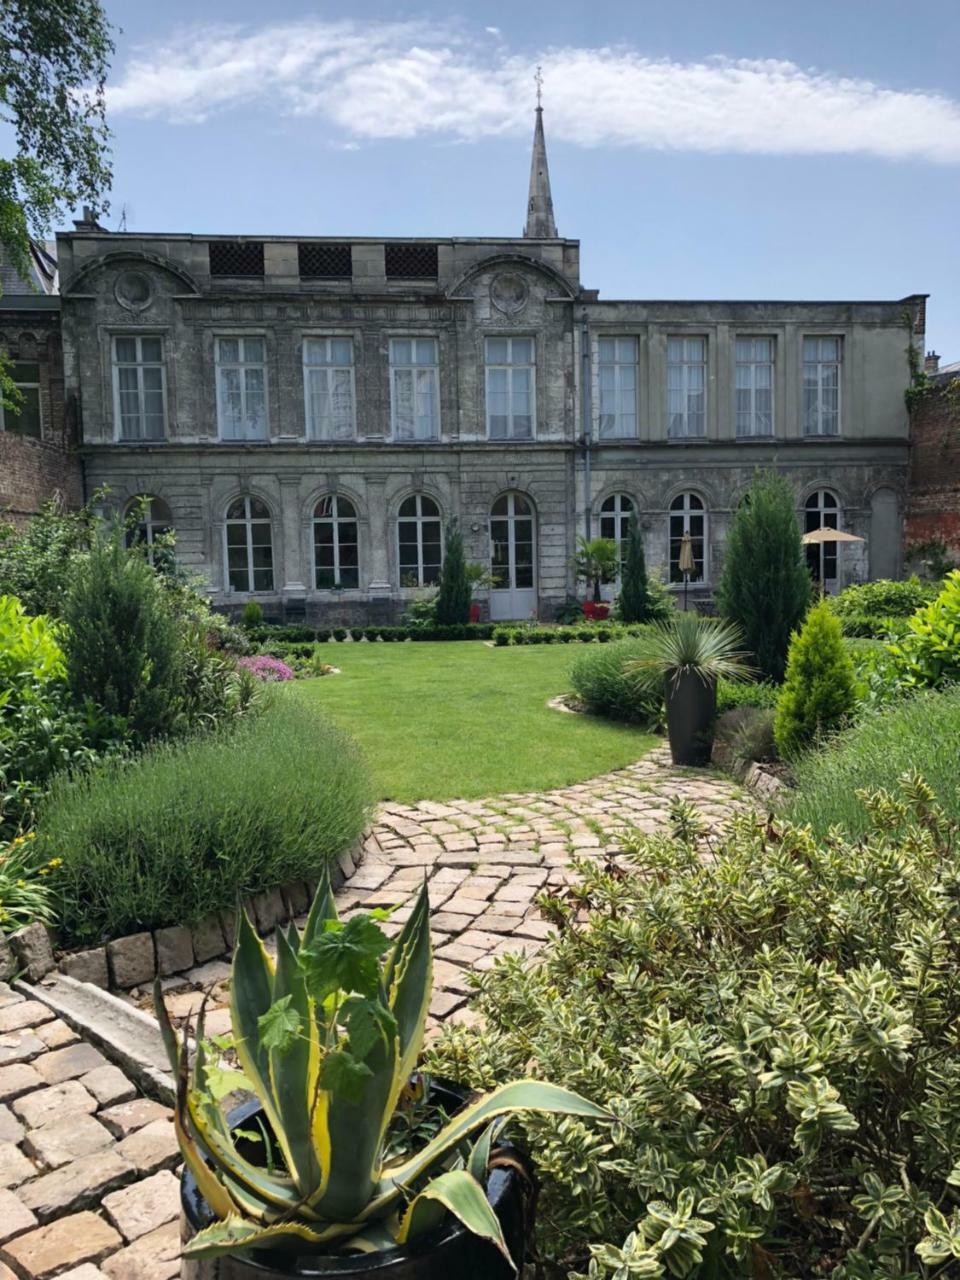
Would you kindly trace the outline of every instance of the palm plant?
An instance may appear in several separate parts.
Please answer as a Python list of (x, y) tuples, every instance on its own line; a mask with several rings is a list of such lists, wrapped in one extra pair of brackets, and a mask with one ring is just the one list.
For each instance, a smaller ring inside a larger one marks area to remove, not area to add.
[[(609, 1119), (604, 1110), (565, 1089), (530, 1079), (505, 1085), (469, 1104), (423, 1147), (388, 1163), (384, 1156), (386, 1132), (421, 1051), (431, 991), (432, 956), (426, 883), (402, 931), (392, 944), (371, 915), (339, 922), (328, 883), (321, 884), (301, 935), (294, 926), (277, 933), (276, 962), (272, 961), (247, 916), (240, 915), (231, 982), (232, 1043), (242, 1071), (224, 1071), (205, 1035), (200, 1011), (191, 1063), (189, 1024), (178, 1041), (156, 984), (154, 1001), (178, 1086), (175, 1125), (185, 1163), (217, 1221), (199, 1232), (185, 1245), (184, 1256), (198, 1259), (265, 1247), (313, 1255), (342, 1248), (370, 1251), (410, 1242), (434, 1229), (447, 1211), (509, 1257), (499, 1221), (485, 1195), (484, 1182), (492, 1142), (504, 1114), (531, 1109)], [(240, 1088), (255, 1094), (279, 1156), (278, 1167), (263, 1167), (245, 1157), (218, 1099)], [(484, 1128), (472, 1147), (467, 1140)]]
[(581, 535), (577, 541), (577, 552), (573, 562), (577, 577), (592, 585), (594, 603), (601, 603), (601, 585), (615, 580), (619, 569), (619, 550), (615, 540), (606, 538), (597, 538), (587, 539)]
[(640, 653), (627, 664), (626, 669), (637, 681), (649, 687), (664, 686), (668, 731), (674, 763), (699, 765), (709, 762), (712, 747), (712, 728), (716, 710), (716, 689), (719, 678), (742, 683), (754, 674), (742, 649), (742, 635), (736, 626), (725, 620), (701, 617), (694, 613), (679, 612), (668, 622), (659, 624), (641, 638)]

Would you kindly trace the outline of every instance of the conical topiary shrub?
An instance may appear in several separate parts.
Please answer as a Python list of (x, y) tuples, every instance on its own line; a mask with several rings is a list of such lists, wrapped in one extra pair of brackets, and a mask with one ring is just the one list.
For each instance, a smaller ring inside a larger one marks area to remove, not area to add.
[(774, 724), (775, 741), (781, 755), (788, 758), (797, 755), (824, 734), (839, 727), (854, 708), (856, 701), (853, 665), (845, 647), (840, 624), (825, 601), (820, 601), (809, 613), (802, 629), (793, 636), (789, 650), (785, 682), (776, 709)]

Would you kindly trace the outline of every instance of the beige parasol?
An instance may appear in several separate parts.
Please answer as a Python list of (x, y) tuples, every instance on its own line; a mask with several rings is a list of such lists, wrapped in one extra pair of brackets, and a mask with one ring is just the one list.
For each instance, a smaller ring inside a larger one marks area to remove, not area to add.
[(687, 530), (682, 536), (679, 554), (678, 567), (683, 576), (684, 590), (684, 612), (687, 608), (687, 595), (689, 578), (695, 572), (696, 567), (691, 536)]
[(806, 545), (812, 545), (830, 542), (865, 542), (864, 538), (836, 529), (821, 527), (802, 536), (802, 543)]

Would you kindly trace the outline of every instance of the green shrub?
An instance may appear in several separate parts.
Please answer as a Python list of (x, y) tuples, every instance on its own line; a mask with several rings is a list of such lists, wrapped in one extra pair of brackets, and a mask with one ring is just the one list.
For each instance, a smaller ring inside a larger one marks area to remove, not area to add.
[(67, 628), (63, 641), (70, 692), (78, 703), (91, 702), (142, 741), (172, 732), (182, 711), (182, 647), (176, 619), (155, 572), (140, 555), (125, 548), (122, 528), (116, 527), (80, 562), (63, 612)]
[(662, 708), (662, 691), (642, 687), (642, 683), (626, 672), (626, 665), (645, 649), (640, 638), (629, 638), (580, 653), (575, 659), (570, 671), (570, 680), (573, 690), (589, 711), (612, 719), (628, 721), (651, 727), (660, 721)]
[(898, 628), (898, 620), (904, 619), (935, 598), (941, 584), (925, 582), (914, 576), (904, 581), (882, 580), (850, 586), (836, 596), (828, 597), (829, 607), (840, 622), (844, 635), (853, 637), (882, 638)]
[(252, 600), (248, 600), (244, 607), (241, 616), (241, 624), (245, 629), (256, 628), (261, 626), (263, 622), (263, 610), (259, 602)]
[(795, 765), (796, 792), (788, 798), (790, 819), (811, 824), (816, 834), (825, 834), (833, 824), (841, 824), (852, 833), (864, 830), (865, 822), (856, 795), (857, 789), (883, 787), (894, 790), (901, 775), (915, 767), (937, 791), (941, 803), (953, 821), (960, 822), (960, 790), (957, 785), (960, 754), (960, 689), (954, 687), (941, 691), (925, 691), (863, 716), (860, 722), (836, 736), (822, 751), (806, 754)]
[(800, 625), (810, 602), (811, 586), (795, 511), (793, 494), (784, 477), (770, 473), (758, 475), (737, 510), (728, 536), (724, 566), (716, 598), (720, 613), (739, 626), (750, 654), (765, 677), (776, 682), (782, 681), (792, 632)]
[(756, 681), (744, 683), (734, 683), (728, 680), (720, 679), (717, 686), (717, 711), (718, 715), (739, 707), (750, 707), (764, 709), (775, 709), (780, 692), (780, 687), (768, 681)]
[(897, 642), (887, 646), (905, 687), (910, 688), (936, 687), (945, 683), (960, 680), (960, 568), (948, 574), (937, 597), (908, 619), (906, 634)]
[(791, 641), (784, 684), (777, 701), (774, 730), (777, 747), (783, 757), (793, 758), (820, 737), (839, 728), (852, 712), (856, 702), (853, 665), (844, 643), (839, 623), (824, 600), (809, 611), (802, 628)]
[(472, 587), (468, 575), (464, 554), (462, 537), (457, 520), (453, 518), (446, 525), (444, 552), (435, 611), (435, 622), (441, 626), (453, 626), (469, 624)]
[(103, 499), (99, 490), (80, 512), (63, 512), (56, 501), (51, 501), (21, 529), (0, 522), (0, 594), (18, 596), (29, 614), (59, 617), (74, 577), (77, 564), (89, 549), (97, 523), (93, 508)]
[(55, 782), (39, 822), (38, 854), (63, 859), (56, 881), (63, 927), (69, 940), (81, 943), (179, 923), (192, 923), (212, 912), (234, 909), (239, 896), (313, 876), (358, 838), (368, 817), (371, 793), (365, 768), (350, 740), (285, 691), (277, 691), (266, 710), (219, 734), (156, 745), (134, 759), (110, 762), (94, 773)]
[(619, 1117), (610, 1127), (541, 1117), (523, 1122), (543, 1186), (538, 1213), (541, 1252), (557, 1262), (556, 1274), (585, 1271), (592, 1251), (591, 1280), (619, 1277), (821, 1277), (825, 1280), (917, 1280), (956, 1274), (940, 1237), (960, 1237), (954, 1186), (960, 1141), (960, 963), (960, 899), (955, 832), (915, 778), (899, 801), (884, 795), (869, 801), (870, 834), (863, 841), (839, 834), (821, 842), (802, 829), (749, 816), (709, 844), (659, 836), (614, 839), (628, 854), (616, 863), (593, 859), (581, 864), (582, 883), (546, 906), (559, 931), (537, 958), (504, 957), (481, 980), (478, 1027), (447, 1027), (427, 1058), (435, 1072), (482, 1089), (524, 1070), (583, 1093)]

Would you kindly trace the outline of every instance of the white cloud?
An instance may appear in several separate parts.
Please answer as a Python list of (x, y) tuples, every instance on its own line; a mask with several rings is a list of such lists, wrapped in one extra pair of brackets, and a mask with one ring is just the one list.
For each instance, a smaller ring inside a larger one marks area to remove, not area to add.
[(777, 60), (715, 58), (689, 63), (649, 58), (629, 47), (547, 49), (532, 59), (510, 54), (502, 43), (496, 49), (456, 27), (409, 22), (388, 23), (307, 21), (251, 28), (193, 28), (167, 44), (139, 50), (108, 92), (110, 113), (156, 117), (187, 124), (236, 107), (255, 105), (258, 110), (324, 119), (347, 141), (434, 136), (459, 142), (529, 130), (535, 64), (542, 63), (550, 135), (585, 147), (624, 146), (693, 151), (781, 154), (858, 154), (960, 163), (960, 102), (938, 93), (890, 89)]

